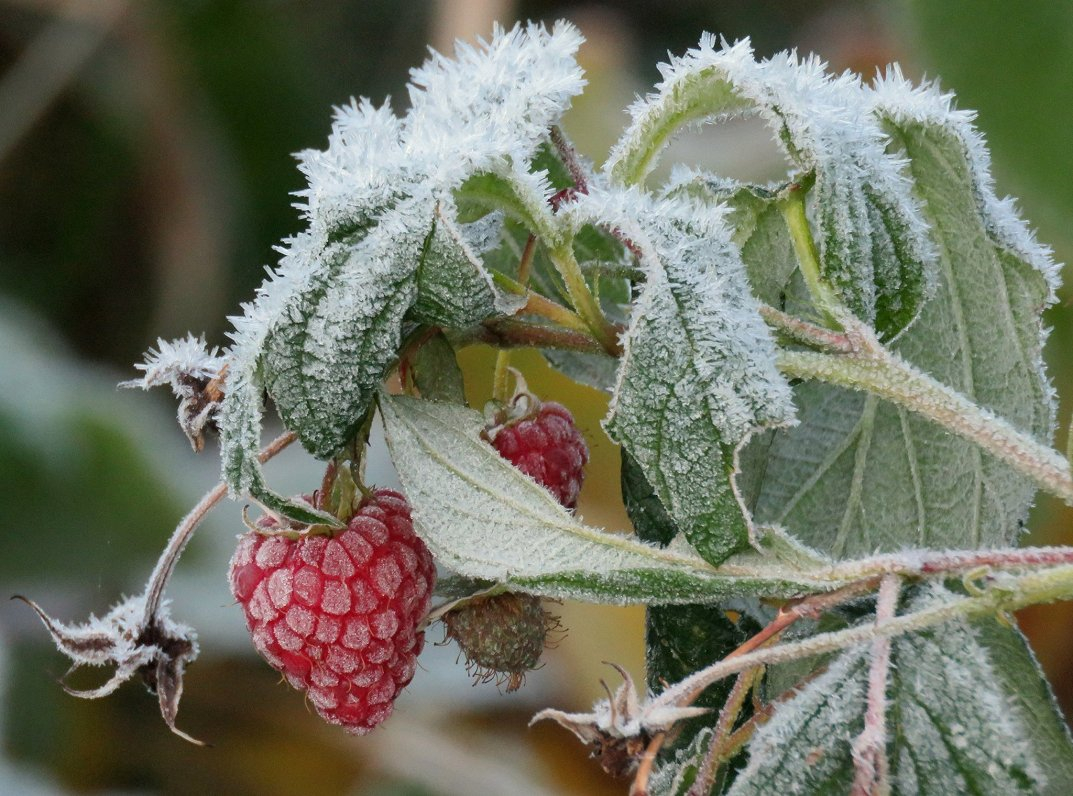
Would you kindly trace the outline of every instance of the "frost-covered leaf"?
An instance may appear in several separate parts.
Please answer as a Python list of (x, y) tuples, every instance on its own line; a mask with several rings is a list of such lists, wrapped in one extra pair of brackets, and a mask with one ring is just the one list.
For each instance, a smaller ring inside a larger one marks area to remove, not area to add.
[[(392, 214), (360, 241), (330, 245), (319, 257), (324, 264), (305, 285), (302, 293), (289, 305), (266, 338), (262, 363), (265, 384), (288, 428), (297, 432), (304, 446), (320, 458), (328, 458), (349, 440), (367, 410), (388, 366), (399, 349), (402, 319), (416, 297), (415, 274), (425, 236), (413, 235), (414, 222), (403, 214)], [(420, 212), (424, 203), (415, 203), (414, 212)]]
[(462, 328), (482, 322), (496, 312), (496, 296), (490, 275), (479, 257), (498, 240), (500, 233), (499, 219), (492, 214), (472, 224), (458, 225), (451, 218), (452, 213), (441, 206), (437, 211), (432, 230), (425, 241), (417, 272), (417, 295), (410, 314), (416, 320), (424, 324), (449, 328)]
[[(945, 796), (952, 793), (1007, 794), (1066, 794), (1073, 785), (1073, 745), (1061, 725), (1047, 689), (1016, 631), (998, 628), (992, 619), (971, 626), (957, 620), (919, 633), (893, 639), (888, 694), (886, 754), (889, 762), (891, 792), (899, 796)], [(734, 796), (746, 794), (848, 792), (855, 773), (850, 745), (863, 728), (869, 657), (866, 646), (845, 651), (818, 677), (777, 708), (771, 720), (758, 730), (748, 747), (749, 760), (728, 792)], [(909, 604), (909, 610), (920, 609), (946, 598), (941, 591), (921, 596)]]
[[(495, 295), (475, 256), (479, 235), (445, 229), (453, 223), (451, 194), (469, 179), (484, 175), (502, 194), (495, 196), (546, 235), (553, 236), (546, 175), (530, 172), (530, 162), (583, 84), (574, 55), (582, 37), (565, 22), (550, 31), (539, 25), (496, 30), (491, 40), (474, 47), (459, 44), (455, 60), (436, 54), (412, 74), (409, 113), (399, 119), (387, 104), (377, 108), (364, 99), (337, 110), (326, 150), (301, 153), (300, 166), (309, 183), (302, 209), (310, 228), (284, 248), (282, 260), (235, 323), (226, 398), (220, 414), (224, 474), (234, 492), (250, 492), (267, 505), (296, 519), (310, 521), (310, 511), (273, 494), (266, 485), (257, 460), (261, 421), (261, 392), (267, 387), (286, 421), (316, 455), (327, 456), (350, 435), (397, 350), (404, 316), (419, 297), (416, 316), (439, 323), (472, 323), (490, 314)], [(494, 202), (469, 221), (501, 208)], [(438, 207), (443, 222), (430, 237)]]
[(744, 184), (707, 173), (676, 167), (664, 193), (670, 197), (683, 196), (709, 205), (723, 203), (731, 210), (726, 221), (733, 231), (733, 241), (738, 247), (747, 272), (752, 292), (760, 301), (793, 314), (806, 316), (816, 311), (810, 307), (802, 283), (800, 291), (789, 290), (792, 280), (799, 282), (798, 265), (787, 225), (778, 205), (778, 186), (771, 188)]
[(655, 93), (631, 107), (633, 122), (613, 152), (605, 169), (627, 186), (642, 181), (672, 133), (685, 124), (755, 114), (766, 120), (790, 161), (800, 171), (815, 174), (812, 198), (823, 277), (835, 287), (849, 308), (886, 337), (894, 337), (911, 323), (928, 297), (931, 274), (931, 252), (923, 221), (896, 159), (885, 153), (883, 135), (870, 111), (859, 79), (849, 74), (833, 77), (825, 73), (825, 64), (814, 57), (800, 61), (795, 54), (783, 53), (762, 61), (755, 60), (748, 41), (716, 49), (714, 37), (706, 36), (697, 48), (661, 67), (662, 80)]
[(485, 424), (480, 414), (463, 407), (400, 397), (381, 396), (380, 404), (391, 455), (413, 510), (415, 524), (437, 558), (462, 575), (485, 580), (508, 582), (521, 590), (558, 598), (578, 598), (617, 603), (636, 602), (663, 603), (708, 601), (742, 593), (787, 594), (829, 586), (809, 580), (805, 571), (782, 568), (771, 556), (764, 562), (750, 561), (731, 575), (722, 575), (691, 551), (652, 547), (627, 536), (608, 533), (581, 523), (546, 491), (499, 456), (480, 436)]
[[(873, 101), (899, 152), (909, 159), (908, 165), (939, 253), (938, 288), (916, 323), (892, 347), (917, 367), (1039, 439), (1049, 440), (1053, 422), (1053, 396), (1042, 369), (1040, 312), (1052, 301), (1057, 273), (1049, 252), (1034, 240), (1007, 202), (995, 199), (987, 154), (968, 114), (950, 110), (950, 99), (929, 88), (914, 91), (896, 76), (880, 84)], [(1029, 480), (967, 442), (902, 409), (865, 395), (815, 383), (803, 383), (794, 390), (802, 424), (764, 441), (752, 467), (762, 483), (754, 494), (756, 521), (782, 523), (807, 543), (840, 557), (913, 546), (948, 547), (1006, 546), (1015, 543), (1036, 487)]]
[(774, 346), (748, 287), (743, 266), (719, 208), (697, 208), (676, 200), (657, 200), (630, 188), (583, 196), (567, 211), (579, 220), (599, 219), (622, 230), (641, 250), (646, 282), (635, 306), (624, 341), (624, 351), (606, 425), (609, 433), (629, 451), (688, 540), (708, 560), (716, 564), (747, 543), (748, 529), (731, 483), (735, 447), (759, 428), (791, 422), (793, 412), (788, 387), (774, 367)]

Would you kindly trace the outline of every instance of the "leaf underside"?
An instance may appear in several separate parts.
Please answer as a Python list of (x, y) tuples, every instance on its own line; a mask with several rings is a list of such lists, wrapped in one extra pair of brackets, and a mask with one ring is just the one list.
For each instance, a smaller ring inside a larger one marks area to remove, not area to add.
[[(752, 470), (752, 502), (758, 522), (783, 523), (805, 542), (840, 558), (909, 546), (969, 548), (1010, 545), (1018, 539), (1035, 487), (1024, 477), (965, 441), (904, 409), (855, 392), (816, 383), (803, 383), (794, 389), (801, 424), (755, 441), (745, 466)], [(1053, 407), (1041, 364), (1040, 313), (1050, 292), (1044, 273), (992, 235), (993, 221), (976, 201), (983, 178), (960, 142), (938, 124), (889, 128), (895, 143), (906, 156), (940, 257), (936, 292), (915, 323), (892, 347), (914, 365), (1041, 440), (1049, 437)]]
[[(892, 793), (901, 795), (969, 793), (986, 794), (1065, 794), (1073, 790), (1073, 745), (1020, 633), (986, 619), (972, 625), (953, 622), (893, 641), (887, 692), (886, 749)], [(867, 645), (843, 652), (821, 676), (805, 684), (756, 734), (748, 746), (749, 761), (728, 792), (734, 796), (751, 794), (848, 792), (855, 776), (851, 745), (864, 728), (865, 697), (870, 659)], [(1024, 676), (1040, 687), (1025, 687)]]

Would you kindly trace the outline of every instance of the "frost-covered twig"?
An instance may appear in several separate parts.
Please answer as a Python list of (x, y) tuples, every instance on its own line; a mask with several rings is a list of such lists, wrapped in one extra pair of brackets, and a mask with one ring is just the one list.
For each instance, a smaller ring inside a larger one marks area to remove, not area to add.
[[(886, 752), (887, 740), (886, 722), (887, 700), (887, 687), (890, 671), (891, 637), (881, 636), (872, 641), (868, 683), (867, 706), (864, 717), (864, 728), (854, 741), (852, 747), (855, 775), (851, 793), (855, 796), (884, 796), (890, 792), (889, 773), (889, 763)], [(898, 576), (888, 575), (883, 578), (880, 586), (876, 610), (876, 627), (888, 621), (895, 615), (900, 588)]]
[[(149, 622), (159, 608), (166, 586), (183, 551), (207, 513), (227, 495), (227, 484), (220, 483), (206, 494), (180, 522), (174, 531), (149, 578), (144, 592), (145, 598), (144, 622)], [(274, 457), (298, 438), (293, 432), (286, 432), (270, 442), (261, 452), (259, 458), (262, 464)]]
[(711, 738), (708, 751), (687, 796), (706, 796), (712, 792), (721, 762), (727, 758), (727, 748), (734, 725), (741, 711), (745, 698), (758, 681), (758, 676), (762, 674), (762, 670), (759, 668), (740, 672), (720, 713)]
[[(120, 601), (102, 618), (90, 616), (87, 622), (77, 625), (61, 623), (50, 616), (35, 602), (17, 594), (15, 598), (24, 601), (37, 613), (59, 650), (72, 659), (72, 670), (84, 666), (114, 666), (115, 672), (104, 684), (92, 690), (79, 691), (63, 686), (73, 696), (91, 699), (107, 696), (134, 675), (140, 674), (150, 690), (157, 694), (162, 717), (169, 728), (183, 739), (199, 745), (204, 744), (176, 727), (176, 717), (182, 693), (184, 668), (196, 659), (199, 650), (194, 629), (171, 619), (169, 606), (162, 596), (181, 553), (208, 511), (227, 494), (226, 485), (222, 483), (206, 494), (178, 525), (152, 573), (143, 593)], [(261, 463), (273, 457), (297, 438), (295, 434), (287, 431), (260, 452)]]

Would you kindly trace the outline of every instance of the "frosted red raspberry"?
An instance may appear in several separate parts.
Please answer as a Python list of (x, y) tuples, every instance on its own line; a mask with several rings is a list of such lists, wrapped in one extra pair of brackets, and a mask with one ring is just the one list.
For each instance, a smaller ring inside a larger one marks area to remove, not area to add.
[[(311, 536), (295, 539), (252, 531), (241, 537), (229, 570), (232, 592), (242, 606), (254, 645), (271, 666), (282, 672), (293, 687), (307, 692), (310, 703), (325, 720), (356, 734), (366, 734), (390, 716), (396, 696), (412, 679), (425, 636), (416, 629), (428, 610), (435, 581), (434, 561), (422, 540), (414, 534), (407, 500), (395, 491), (380, 489), (364, 502), (343, 531), (331, 536)], [(284, 530), (270, 518), (259, 523), (264, 531)]]
[(500, 454), (517, 468), (531, 477), (551, 492), (561, 504), (568, 508), (575, 508), (584, 476), (584, 468), (588, 460), (588, 447), (571, 414), (563, 405), (552, 401), (540, 402), (530, 397), (531, 402), (536, 405), (523, 417), (507, 421), (499, 426), (492, 437), (492, 444)]

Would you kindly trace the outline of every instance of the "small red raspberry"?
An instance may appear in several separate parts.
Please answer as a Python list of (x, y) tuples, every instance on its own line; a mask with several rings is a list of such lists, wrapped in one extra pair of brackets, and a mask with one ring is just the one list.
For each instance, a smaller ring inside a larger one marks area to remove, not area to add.
[(584, 476), (584, 468), (588, 460), (588, 447), (570, 412), (561, 404), (551, 401), (541, 402), (529, 393), (520, 393), (512, 400), (507, 418), (488, 431), (488, 437), (499, 454), (550, 491), (567, 508), (575, 508)]
[(366, 734), (390, 716), (396, 696), (412, 679), (425, 636), (416, 629), (428, 610), (435, 581), (435, 566), (426, 545), (413, 531), (409, 503), (396, 491), (379, 489), (363, 502), (345, 529), (333, 536), (311, 535), (291, 539), (273, 518), (260, 521), (258, 530), (242, 535), (229, 569), (232, 592), (242, 606), (254, 645), (271, 666), (282, 672), (293, 687), (307, 691), (311, 703), (324, 719), (355, 734)]

